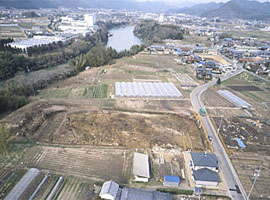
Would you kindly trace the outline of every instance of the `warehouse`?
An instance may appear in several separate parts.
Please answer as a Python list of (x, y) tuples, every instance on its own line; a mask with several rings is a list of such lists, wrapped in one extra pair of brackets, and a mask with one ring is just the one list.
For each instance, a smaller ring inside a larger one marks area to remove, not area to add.
[(139, 97), (150, 98), (182, 98), (183, 96), (175, 86), (173, 83), (165, 83), (153, 82), (149, 83), (143, 82), (116, 82), (115, 85), (115, 96), (118, 97), (141, 98)]
[(137, 182), (148, 182), (150, 177), (150, 170), (149, 161), (149, 157), (148, 155), (135, 152), (134, 154), (133, 167), (134, 181)]
[(13, 42), (8, 44), (10, 47), (19, 49), (27, 51), (27, 48), (37, 46), (39, 46), (51, 44), (54, 42), (57, 43), (57, 42), (62, 40), (62, 38), (51, 36), (53, 37), (36, 38), (32, 38), (24, 40), (19, 41), (17, 42)]

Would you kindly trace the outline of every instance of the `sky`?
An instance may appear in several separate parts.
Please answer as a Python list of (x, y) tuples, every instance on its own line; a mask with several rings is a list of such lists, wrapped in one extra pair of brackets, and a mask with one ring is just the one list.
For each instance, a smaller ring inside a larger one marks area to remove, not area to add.
[[(146, 1), (158, 1), (172, 4), (174, 3), (189, 2), (200, 3), (213, 2), (211, 1), (218, 2), (226, 2), (229, 0), (136, 0), (141, 2)], [(256, 0), (262, 2), (270, 1), (270, 0)]]

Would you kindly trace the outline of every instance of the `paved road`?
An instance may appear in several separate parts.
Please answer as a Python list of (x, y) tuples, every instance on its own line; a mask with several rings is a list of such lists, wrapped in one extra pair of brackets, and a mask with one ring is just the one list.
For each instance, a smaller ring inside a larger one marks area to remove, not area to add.
[[(205, 117), (201, 117), (202, 123), (203, 123), (208, 134), (208, 135), (213, 137), (213, 146), (214, 152), (218, 158), (219, 162), (219, 166), (225, 180), (227, 187), (229, 191), (228, 191), (231, 196), (233, 200), (240, 200), (247, 199), (247, 196), (244, 190), (236, 172), (222, 144), (219, 139), (216, 131), (207, 114)], [(190, 96), (193, 107), (197, 113), (199, 113), (199, 109), (204, 106), (203, 105), (203, 104), (200, 97), (203, 92), (216, 83), (216, 80), (213, 80), (213, 81), (195, 88), (192, 92)], [(241, 66), (237, 66), (237, 70), (233, 73), (224, 75), (221, 79), (221, 80), (225, 80), (239, 74), (244, 70)], [(240, 194), (233, 190), (237, 189), (236, 188), (236, 184), (238, 186), (241, 192), (241, 194)]]

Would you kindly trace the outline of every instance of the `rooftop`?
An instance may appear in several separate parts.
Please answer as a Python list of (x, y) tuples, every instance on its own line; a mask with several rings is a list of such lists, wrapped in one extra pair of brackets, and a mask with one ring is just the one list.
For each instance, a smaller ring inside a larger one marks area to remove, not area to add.
[(149, 157), (148, 155), (135, 152), (134, 155), (134, 157), (133, 172), (135, 176), (139, 176), (143, 177), (150, 178), (150, 172), (149, 161)]
[(194, 179), (197, 181), (206, 181), (217, 182), (221, 182), (219, 177), (218, 173), (213, 171), (206, 168), (202, 168), (204, 169), (195, 170), (193, 171)]
[(194, 164), (194, 166), (198, 166), (211, 167), (218, 168), (218, 160), (215, 154), (205, 153), (203, 153), (191, 152), (191, 156)]
[(147, 190), (143, 189), (127, 188), (123, 188), (122, 191), (121, 200), (171, 200), (172, 198), (171, 194), (167, 193), (163, 193), (163, 192)]
[(174, 182), (179, 183), (180, 181), (180, 177), (179, 176), (165, 175), (164, 177), (164, 181), (167, 182)]
[(108, 194), (114, 197), (115, 199), (118, 195), (119, 189), (119, 184), (118, 184), (115, 182), (111, 180), (110, 181), (104, 182), (104, 183), (101, 190), (100, 195), (101, 196), (106, 195), (104, 194)]

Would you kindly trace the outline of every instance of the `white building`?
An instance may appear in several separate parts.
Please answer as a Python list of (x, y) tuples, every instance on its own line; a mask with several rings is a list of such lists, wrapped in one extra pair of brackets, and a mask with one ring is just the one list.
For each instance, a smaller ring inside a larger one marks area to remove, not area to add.
[(57, 43), (58, 41), (62, 41), (62, 39), (61, 37), (47, 36), (39, 36), (29, 39), (13, 42), (8, 44), (10, 47), (24, 50), (26, 51), (29, 47), (45, 45), (50, 44), (54, 42)]
[(164, 15), (162, 14), (160, 14), (158, 22), (161, 23), (165, 22), (164, 21)]
[(134, 154), (133, 167), (134, 181), (137, 182), (148, 182), (150, 177), (150, 172), (149, 157), (148, 155), (135, 152)]
[(88, 27), (94, 27), (95, 23), (96, 23), (96, 19), (95, 15), (93, 15), (85, 14), (84, 17), (86, 23)]
[(115, 182), (111, 180), (111, 181), (104, 182), (103, 186), (102, 187), (101, 191), (99, 195), (101, 199), (112, 200), (114, 200), (119, 199), (119, 198), (121, 191), (119, 187), (119, 186), (120, 185)]

